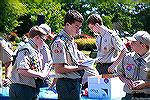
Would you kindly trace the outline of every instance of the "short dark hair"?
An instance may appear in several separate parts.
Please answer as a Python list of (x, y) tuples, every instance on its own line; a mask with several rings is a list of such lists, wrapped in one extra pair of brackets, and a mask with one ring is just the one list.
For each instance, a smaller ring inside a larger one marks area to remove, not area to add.
[(75, 22), (76, 21), (77, 21), (82, 23), (84, 19), (82, 15), (76, 10), (69, 10), (65, 16), (64, 23), (64, 25), (67, 23), (71, 24)]
[(96, 25), (94, 24), (98, 23), (99, 25), (103, 25), (103, 22), (101, 17), (99, 17), (101, 16), (97, 14), (93, 14), (89, 16), (87, 22), (88, 20), (88, 24)]

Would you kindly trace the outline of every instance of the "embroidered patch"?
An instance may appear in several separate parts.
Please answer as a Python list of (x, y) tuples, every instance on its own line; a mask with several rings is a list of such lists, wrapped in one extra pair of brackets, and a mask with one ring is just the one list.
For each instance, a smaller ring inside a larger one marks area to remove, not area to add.
[(105, 77), (104, 81), (106, 84), (110, 81), (106, 78)]
[(59, 53), (61, 51), (59, 49), (55, 49), (54, 51), (55, 53)]
[(126, 70), (131, 71), (133, 68), (133, 64), (129, 64), (126, 66)]

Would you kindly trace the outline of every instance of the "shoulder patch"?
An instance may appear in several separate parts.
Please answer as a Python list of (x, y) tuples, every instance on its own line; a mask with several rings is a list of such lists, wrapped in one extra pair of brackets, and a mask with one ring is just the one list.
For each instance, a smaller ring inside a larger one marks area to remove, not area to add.
[(54, 41), (52, 48), (52, 52), (54, 53), (58, 53), (56, 54), (61, 53), (62, 53), (64, 48), (64, 44), (62, 40), (61, 39), (57, 39), (59, 40)]

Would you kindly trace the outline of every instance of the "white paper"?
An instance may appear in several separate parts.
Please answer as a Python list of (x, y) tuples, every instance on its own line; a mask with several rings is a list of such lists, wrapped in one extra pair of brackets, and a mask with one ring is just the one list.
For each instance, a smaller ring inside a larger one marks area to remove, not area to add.
[(83, 66), (88, 67), (93, 67), (93, 66), (95, 62), (95, 60), (93, 59), (88, 59), (86, 60), (79, 65)]

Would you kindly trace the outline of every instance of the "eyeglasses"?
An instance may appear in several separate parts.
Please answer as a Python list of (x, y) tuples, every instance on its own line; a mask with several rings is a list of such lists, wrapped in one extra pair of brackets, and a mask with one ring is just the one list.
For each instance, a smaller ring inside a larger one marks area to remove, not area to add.
[(43, 36), (39, 35), (39, 37), (43, 40), (41, 41), (45, 41), (47, 39), (45, 37), (47, 36), (41, 35)]

